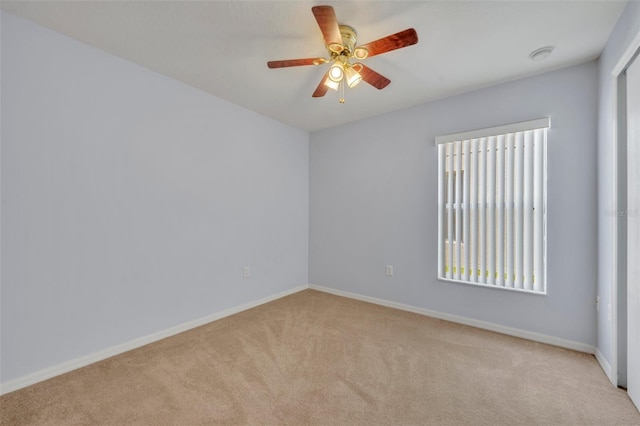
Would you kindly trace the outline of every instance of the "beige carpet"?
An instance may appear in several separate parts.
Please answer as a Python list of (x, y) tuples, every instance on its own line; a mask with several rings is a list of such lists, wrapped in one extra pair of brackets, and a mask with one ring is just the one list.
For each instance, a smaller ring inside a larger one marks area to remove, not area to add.
[(54, 425), (132, 424), (161, 425), (261, 424), (412, 425), (514, 425), (518, 424), (617, 425), (640, 425), (640, 415), (623, 391), (611, 386), (593, 356), (314, 291), (307, 290), (276, 301), (0, 397), (0, 416), (3, 425), (41, 424)]

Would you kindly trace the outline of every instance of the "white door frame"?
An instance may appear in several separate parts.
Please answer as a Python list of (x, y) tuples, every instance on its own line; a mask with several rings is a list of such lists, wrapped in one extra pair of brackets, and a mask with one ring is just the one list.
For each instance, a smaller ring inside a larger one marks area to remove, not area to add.
[(618, 277), (618, 268), (619, 242), (618, 233), (619, 223), (617, 211), (619, 198), (620, 198), (618, 183), (620, 178), (618, 164), (618, 149), (620, 142), (620, 135), (618, 133), (618, 121), (619, 117), (618, 104), (618, 79), (630, 63), (634, 56), (636, 51), (640, 48), (640, 30), (621, 56), (611, 73), (610, 83), (612, 90), (612, 114), (611, 118), (612, 126), (613, 156), (613, 172), (614, 178), (612, 192), (612, 207), (613, 211), (612, 220), (613, 251), (611, 260), (613, 265), (611, 302), (612, 306), (611, 321), (611, 354), (610, 365), (611, 367), (609, 379), (616, 387), (618, 384)]

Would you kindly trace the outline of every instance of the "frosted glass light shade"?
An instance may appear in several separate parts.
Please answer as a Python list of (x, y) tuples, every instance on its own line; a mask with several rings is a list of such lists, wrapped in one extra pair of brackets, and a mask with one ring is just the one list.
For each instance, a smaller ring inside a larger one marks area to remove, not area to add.
[(326, 86), (333, 90), (338, 90), (339, 86), (339, 82), (336, 82), (332, 80), (329, 78), (327, 78), (324, 83)]
[(361, 74), (356, 71), (351, 67), (349, 67), (345, 69), (345, 73), (347, 85), (351, 88), (355, 87), (358, 83), (359, 84), (362, 79), (362, 78)]

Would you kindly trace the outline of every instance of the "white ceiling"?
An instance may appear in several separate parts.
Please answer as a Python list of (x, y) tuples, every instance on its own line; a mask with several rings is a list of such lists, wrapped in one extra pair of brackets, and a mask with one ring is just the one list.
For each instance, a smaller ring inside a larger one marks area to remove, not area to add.
[[(2, 10), (33, 20), (42, 25), (140, 65), (292, 126), (311, 131), (335, 126), (455, 94), (546, 71), (589, 61), (598, 57), (626, 2), (622, 1), (423, 1), (314, 1), (82, 1), (1, 1)], [(416, 28), (419, 44), (367, 59), (363, 62), (392, 81), (388, 87), (379, 91), (365, 83), (346, 91), (346, 104), (339, 104), (336, 92), (331, 91), (323, 98), (310, 97), (329, 65), (268, 69), (265, 62), (272, 60), (327, 56), (322, 36), (310, 9), (315, 4), (332, 4), (340, 23), (352, 26), (358, 31), (359, 45), (411, 27)], [(549, 59), (534, 63), (527, 57), (532, 50), (551, 44), (555, 49)]]

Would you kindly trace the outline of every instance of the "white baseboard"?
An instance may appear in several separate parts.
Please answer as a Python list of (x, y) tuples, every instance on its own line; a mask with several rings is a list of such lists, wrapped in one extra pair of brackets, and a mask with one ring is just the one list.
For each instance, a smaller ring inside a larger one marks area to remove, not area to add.
[(614, 381), (612, 375), (612, 370), (611, 366), (604, 356), (597, 347), (595, 353), (595, 355), (596, 359), (607, 377), (611, 382), (614, 386), (617, 386), (617, 380)]
[(386, 300), (343, 291), (313, 284), (299, 286), (252, 302), (241, 305), (155, 333), (81, 357), (56, 365), (7, 382), (0, 385), (0, 395), (8, 393), (114, 356), (223, 318), (258, 306), (301, 291), (308, 288), (353, 299), (402, 310), (505, 334), (530, 340), (549, 344), (595, 355), (606, 375), (615, 384), (611, 378), (611, 367), (607, 361), (595, 347), (581, 343), (533, 332), (504, 326), (497, 324), (440, 312)]
[(395, 302), (343, 291), (313, 284), (309, 284), (309, 288), (320, 291), (379, 305), (398, 309), (427, 316), (445, 320), (513, 336), (587, 353), (594, 354), (597, 349), (593, 346), (578, 342), (559, 338), (543, 334), (509, 327), (497, 324), (455, 315), (440, 312)]
[(166, 338), (174, 335), (235, 314), (298, 292), (307, 289), (309, 285), (303, 285), (264, 298), (228, 309), (151, 334), (133, 340), (119, 345), (113, 346), (95, 353), (80, 357), (27, 375), (7, 382), (0, 385), (0, 395), (8, 393), (71, 371), (108, 358)]

